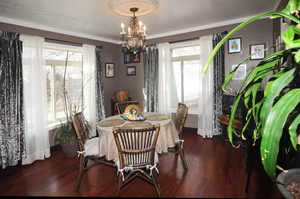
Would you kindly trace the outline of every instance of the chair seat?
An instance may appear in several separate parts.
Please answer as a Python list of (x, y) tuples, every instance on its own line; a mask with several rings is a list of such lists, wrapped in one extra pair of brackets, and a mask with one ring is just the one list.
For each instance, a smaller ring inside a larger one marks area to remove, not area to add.
[(84, 147), (85, 147), (85, 156), (99, 156), (100, 154), (99, 141), (99, 137), (94, 137), (94, 138), (86, 140)]

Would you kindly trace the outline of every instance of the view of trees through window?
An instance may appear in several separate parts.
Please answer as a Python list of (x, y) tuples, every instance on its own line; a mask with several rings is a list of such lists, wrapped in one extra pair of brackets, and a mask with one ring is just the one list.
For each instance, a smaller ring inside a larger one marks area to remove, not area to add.
[[(82, 79), (82, 53), (80, 52), (64, 49), (46, 48), (44, 51), (44, 57), (46, 61), (47, 75), (47, 91), (48, 113), (48, 125), (53, 125), (62, 122), (66, 120), (65, 106), (64, 87), (65, 87), (68, 100), (72, 107), (68, 106), (74, 111), (75, 109), (78, 111), (82, 109), (83, 84)], [(65, 68), (67, 58), (68, 58), (67, 67)], [(65, 77), (65, 85), (64, 82), (64, 75)]]
[(201, 73), (200, 60), (200, 45), (193, 45), (195, 46), (180, 47), (172, 49), (172, 62), (173, 76), (175, 80), (176, 93), (177, 99), (172, 101), (175, 103), (172, 106), (175, 108), (178, 102), (182, 102), (188, 105), (190, 113), (197, 112), (198, 106), (198, 102), (200, 95), (200, 81), (199, 74)]

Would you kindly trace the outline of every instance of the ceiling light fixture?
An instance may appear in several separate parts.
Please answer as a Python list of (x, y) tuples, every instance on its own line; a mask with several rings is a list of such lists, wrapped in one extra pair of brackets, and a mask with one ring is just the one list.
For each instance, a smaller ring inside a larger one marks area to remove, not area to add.
[(122, 48), (123, 52), (137, 53), (141, 51), (145, 48), (146, 32), (146, 26), (140, 21), (139, 21), (137, 17), (146, 15), (152, 12), (157, 9), (159, 4), (157, 0), (109, 0), (109, 6), (113, 12), (119, 15), (124, 16), (130, 16), (130, 19), (127, 28), (123, 22), (121, 25), (121, 32)]
[(121, 23), (121, 32), (120, 32), (122, 43), (122, 51), (125, 53), (133, 53), (135, 54), (144, 50), (145, 46), (146, 32), (146, 26), (140, 21), (138, 19), (135, 14), (138, 10), (138, 8), (134, 7), (129, 9), (133, 14), (132, 18), (131, 16), (127, 29), (124, 23)]

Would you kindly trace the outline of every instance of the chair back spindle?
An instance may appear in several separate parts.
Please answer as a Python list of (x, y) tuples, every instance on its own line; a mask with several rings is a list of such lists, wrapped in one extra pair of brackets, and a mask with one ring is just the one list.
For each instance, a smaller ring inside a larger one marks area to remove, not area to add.
[(154, 165), (155, 148), (157, 141), (159, 133), (160, 127), (158, 126), (154, 127), (139, 129), (115, 128), (113, 130), (114, 137), (115, 139), (119, 154), (120, 168), (130, 167), (137, 168), (144, 167), (147, 165)]
[(80, 151), (84, 151), (84, 145), (87, 139), (89, 139), (89, 129), (87, 125), (86, 124), (84, 116), (82, 112), (81, 112), (74, 114), (73, 122), (73, 126), (74, 126), (77, 137), (79, 144)]
[(179, 134), (179, 137), (181, 137), (182, 130), (184, 126), (188, 113), (188, 108), (185, 104), (181, 103), (178, 103), (178, 105), (176, 115), (175, 122), (175, 126)]

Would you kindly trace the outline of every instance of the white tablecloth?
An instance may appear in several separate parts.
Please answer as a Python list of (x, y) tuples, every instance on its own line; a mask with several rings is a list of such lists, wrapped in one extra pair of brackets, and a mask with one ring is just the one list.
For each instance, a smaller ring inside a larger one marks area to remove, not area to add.
[[(160, 131), (159, 136), (157, 141), (156, 152), (160, 153), (167, 152), (168, 152), (168, 147), (173, 147), (175, 146), (175, 142), (178, 141), (178, 133), (172, 120), (170, 119), (166, 119), (168, 120), (155, 121), (145, 120), (145, 122), (148, 122), (155, 125), (156, 124), (160, 124)], [(116, 145), (114, 139), (113, 135), (112, 130), (113, 127), (100, 127), (98, 122), (97, 128), (99, 135), (100, 139), (99, 140), (100, 152), (100, 156), (105, 156), (107, 160), (111, 160), (116, 161), (118, 160), (118, 153)], [(119, 114), (115, 116), (112, 116), (105, 119), (105, 120), (118, 119), (122, 119)], [(159, 114), (157, 113), (144, 113), (145, 117), (146, 117), (153, 114)], [(121, 127), (127, 123), (131, 122), (130, 121), (127, 121), (117, 127)]]

